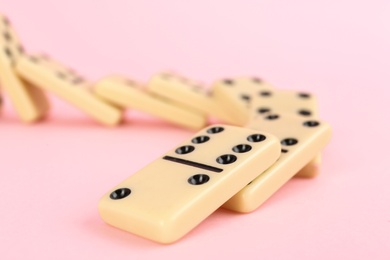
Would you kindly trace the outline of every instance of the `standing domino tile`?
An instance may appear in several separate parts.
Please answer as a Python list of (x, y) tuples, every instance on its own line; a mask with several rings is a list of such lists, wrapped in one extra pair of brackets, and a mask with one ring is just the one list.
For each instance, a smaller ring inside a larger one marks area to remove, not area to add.
[(239, 212), (249, 212), (254, 210), (264, 202), (305, 165), (328, 143), (331, 137), (331, 129), (329, 125), (318, 120), (304, 119), (295, 115), (285, 114), (269, 114), (264, 117), (253, 120), (246, 127), (271, 133), (280, 139), (282, 146), (282, 154), (277, 162), (264, 172), (258, 171), (259, 176), (255, 179), (223, 205), (224, 208)]
[(253, 116), (257, 116), (259, 114), (264, 114), (276, 110), (280, 112), (286, 112), (298, 115), (298, 116), (314, 118), (318, 116), (318, 105), (317, 100), (314, 95), (304, 92), (300, 92), (289, 90), (267, 89), (269, 90), (261, 90), (254, 93), (253, 92), (253, 96), (251, 106), (251, 112)]
[(231, 115), (238, 124), (242, 126), (248, 123), (250, 116), (250, 103), (254, 92), (267, 90), (272, 89), (272, 86), (266, 82), (258, 78), (241, 77), (241, 78), (230, 79), (226, 79), (220, 80), (214, 83), (212, 87), (212, 94), (214, 97), (218, 106)]
[(148, 113), (180, 126), (198, 130), (206, 126), (206, 118), (201, 114), (177, 106), (166, 100), (154, 96), (148, 93), (137, 83), (120, 76), (110, 76), (104, 78), (96, 83), (93, 88), (95, 94), (108, 102), (122, 108), (134, 108)]
[(275, 162), (280, 155), (280, 147), (279, 140), (268, 134), (249, 129), (224, 125), (213, 125), (199, 132), (191, 138), (131, 176), (104, 195), (99, 204), (99, 212), (104, 221), (111, 225), (149, 239), (162, 243), (172, 243), (183, 236), (208, 216), (263, 171)]
[[(262, 90), (254, 93), (251, 104), (251, 117), (255, 118), (260, 114), (279, 113), (289, 113), (300, 116), (303, 118), (314, 119), (318, 118), (318, 105), (316, 97), (310, 93), (287, 90), (269, 89), (271, 90)], [(304, 167), (294, 176), (296, 177), (311, 178), (316, 176), (320, 173), (321, 159), (321, 154), (318, 154)]]
[(34, 122), (44, 117), (49, 109), (49, 103), (43, 91), (29, 84), (18, 77), (14, 69), (21, 56), (23, 56), (23, 48), (15, 32), (6, 17), (0, 15), (0, 30), (1, 34), (0, 39), (0, 82), (5, 92), (9, 97), (18, 114), (22, 121), (27, 122)]
[(81, 77), (71, 70), (65, 68), (65, 66), (60, 66), (58, 62), (51, 61), (41, 57), (31, 56), (22, 56), (16, 66), (17, 73), (26, 80), (41, 88), (51, 92), (77, 107), (101, 123), (112, 126), (118, 124), (122, 118), (122, 111), (119, 109), (111, 105), (104, 102), (92, 93), (89, 88), (89, 84), (84, 81), (82, 77)]
[(148, 91), (156, 95), (163, 97), (179, 104), (208, 115), (219, 119), (225, 123), (236, 124), (232, 117), (217, 105), (214, 99), (206, 90), (203, 85), (199, 83), (174, 73), (160, 73), (153, 76), (149, 81), (147, 85)]

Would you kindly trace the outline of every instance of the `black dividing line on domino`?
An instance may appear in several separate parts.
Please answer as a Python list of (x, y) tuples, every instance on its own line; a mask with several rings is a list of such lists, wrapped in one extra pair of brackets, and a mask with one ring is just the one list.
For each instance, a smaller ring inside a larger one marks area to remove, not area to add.
[(207, 165), (191, 161), (178, 158), (169, 156), (164, 156), (163, 159), (166, 160), (182, 164), (198, 168), (214, 172), (218, 172), (218, 173), (223, 171), (223, 169)]

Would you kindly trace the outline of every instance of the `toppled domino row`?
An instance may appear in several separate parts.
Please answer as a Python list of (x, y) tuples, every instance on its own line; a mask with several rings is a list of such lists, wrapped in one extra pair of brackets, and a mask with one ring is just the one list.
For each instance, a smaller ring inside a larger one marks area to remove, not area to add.
[(183, 236), (220, 206), (238, 212), (250, 212), (258, 207), (293, 176), (312, 177), (318, 174), (321, 159), (320, 152), (331, 138), (331, 127), (318, 119), (316, 99), (311, 94), (277, 89), (259, 79), (246, 77), (220, 80), (214, 83), (209, 93), (199, 84), (174, 73), (161, 73), (153, 76), (144, 89), (140, 84), (120, 76), (108, 76), (95, 83), (87, 82), (79, 74), (56, 61), (43, 55), (26, 55), (14, 31), (5, 17), (1, 17), (0, 30), (2, 34), (0, 41), (0, 82), (23, 122), (34, 122), (44, 117), (50, 107), (43, 91), (48, 91), (67, 101), (105, 125), (116, 125), (121, 121), (124, 108), (131, 108), (143, 111), (180, 126), (198, 130), (206, 126), (208, 117), (216, 118), (225, 123), (206, 127), (171, 151), (159, 158), (112, 189), (99, 202), (99, 212), (107, 223), (146, 238), (163, 243), (171, 243)]

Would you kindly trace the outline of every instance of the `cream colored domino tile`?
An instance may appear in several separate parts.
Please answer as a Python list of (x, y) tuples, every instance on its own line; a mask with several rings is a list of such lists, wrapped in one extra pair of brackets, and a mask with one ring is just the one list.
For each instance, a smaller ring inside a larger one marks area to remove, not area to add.
[(217, 105), (214, 99), (206, 89), (204, 85), (187, 78), (176, 73), (168, 72), (163, 72), (152, 76), (147, 85), (148, 91), (156, 95), (163, 97), (179, 104), (190, 108), (201, 113), (207, 114), (209, 116), (214, 117), (226, 123), (235, 125), (236, 123), (231, 116)]
[(225, 203), (222, 207), (235, 211), (244, 213), (253, 211), (262, 204), (280, 188), (303, 167), (309, 163), (318, 152), (322, 150), (329, 141), (331, 137), (331, 128), (327, 123), (317, 120), (311, 119), (307, 119), (286, 113), (287, 114), (270, 114), (263, 117), (258, 117), (256, 121), (252, 120), (246, 127), (270, 133), (279, 138), (282, 145), (282, 153), (277, 162), (264, 172), (258, 171), (259, 176), (252, 181), (244, 188)]
[[(290, 113), (305, 118), (309, 118), (313, 119), (318, 118), (318, 105), (317, 98), (311, 93), (299, 91), (291, 90), (270, 89), (268, 90), (261, 90), (254, 93), (252, 98), (251, 107), (251, 117), (255, 118), (260, 114), (266, 114), (278, 112), (285, 113)], [(295, 175), (295, 177), (310, 178), (317, 176), (320, 172), (321, 160), (321, 155), (320, 153)]]
[(41, 88), (54, 94), (75, 106), (99, 122), (106, 125), (111, 126), (115, 125), (121, 122), (122, 118), (122, 110), (111, 105), (105, 102), (93, 94), (90, 90), (90, 83), (86, 82), (84, 79), (74, 72), (60, 68), (65, 66), (54, 65), (59, 64), (58, 62), (54, 63), (40, 57), (34, 56), (22, 56), (16, 66), (17, 73), (25, 80)]
[(239, 78), (228, 79), (224, 79), (216, 81), (212, 86), (212, 94), (218, 106), (228, 113), (235, 121), (239, 125), (243, 126), (243, 125), (247, 124), (250, 118), (250, 105), (253, 93), (260, 91), (264, 91), (273, 88), (269, 83), (255, 77), (237, 77)]
[(104, 100), (122, 108), (133, 108), (150, 114), (179, 126), (197, 130), (202, 129), (206, 124), (206, 117), (202, 114), (180, 107), (165, 99), (154, 96), (145, 91), (144, 87), (141, 84), (118, 75), (114, 75), (103, 78), (93, 86), (93, 92)]
[(316, 98), (313, 94), (305, 92), (301, 92), (290, 90), (270, 89), (268, 90), (263, 90), (255, 92), (252, 99), (251, 106), (251, 113), (255, 116), (260, 113), (264, 113), (275, 110), (281, 112), (287, 112), (298, 115), (303, 117), (307, 117), (318, 118), (318, 103)]
[(269, 134), (255, 130), (225, 125), (214, 125), (203, 129), (170, 151), (131, 176), (107, 192), (99, 202), (99, 212), (104, 221), (111, 225), (148, 239), (163, 243), (172, 243), (186, 234), (258, 175), (259, 171), (263, 171), (272, 165), (280, 155), (280, 147), (279, 140)]
[(49, 109), (49, 103), (43, 91), (24, 81), (18, 76), (15, 70), (15, 66), (18, 62), (20, 58), (25, 54), (22, 46), (15, 31), (6, 17), (0, 14), (0, 34), (1, 32), (0, 41), (0, 83), (4, 91), (9, 97), (17, 113), (22, 121), (28, 123), (34, 122), (43, 118), (47, 113)]

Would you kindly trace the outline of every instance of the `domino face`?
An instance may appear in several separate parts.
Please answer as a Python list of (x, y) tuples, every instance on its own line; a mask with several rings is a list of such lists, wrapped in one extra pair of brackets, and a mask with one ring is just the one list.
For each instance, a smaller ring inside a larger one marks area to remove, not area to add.
[(226, 79), (220, 80), (214, 83), (212, 87), (212, 94), (214, 97), (218, 106), (219, 106), (229, 113), (239, 125), (243, 126), (243, 125), (247, 124), (250, 118), (250, 105), (252, 98), (254, 92), (260, 91), (264, 91), (272, 89), (272, 86), (268, 83), (258, 78), (240, 77), (241, 78), (230, 79)]
[(45, 116), (49, 109), (49, 103), (43, 91), (29, 84), (18, 77), (14, 68), (20, 57), (24, 55), (23, 48), (15, 32), (6, 17), (0, 14), (0, 30), (1, 34), (0, 39), (0, 82), (5, 92), (9, 97), (21, 120), (28, 123), (37, 121)]
[(262, 204), (297, 172), (304, 166), (329, 142), (331, 135), (331, 127), (326, 123), (318, 120), (308, 119), (303, 119), (297, 116), (288, 114), (271, 114), (262, 118), (258, 118), (245, 127), (268, 132), (279, 138), (282, 145), (282, 153), (278, 161), (263, 173), (259, 172), (259, 176), (225, 203), (222, 207), (239, 212), (249, 212), (254, 210)]
[(251, 106), (251, 112), (255, 115), (268, 113), (273, 111), (284, 112), (288, 112), (299, 116), (306, 117), (317, 117), (318, 113), (318, 108), (317, 101), (314, 95), (304, 92), (300, 92), (288, 90), (282, 90), (271, 89), (265, 90), (256, 91), (253, 96)]
[(148, 91), (154, 94), (165, 98), (179, 104), (190, 108), (201, 113), (217, 118), (225, 123), (236, 124), (235, 120), (227, 113), (217, 105), (214, 99), (202, 84), (201, 84), (178, 74), (165, 72), (154, 75), (149, 81), (147, 85)]
[(18, 74), (27, 81), (45, 90), (49, 91), (70, 103), (86, 113), (99, 122), (110, 126), (118, 124), (122, 118), (122, 111), (119, 109), (111, 105), (104, 102), (92, 93), (89, 88), (89, 83), (76, 73), (57, 62), (42, 57), (32, 56), (24, 56), (19, 59), (16, 68)]
[(264, 170), (274, 163), (280, 155), (280, 145), (278, 140), (271, 135), (250, 129), (224, 125), (213, 125), (202, 130), (195, 135), (128, 178), (105, 194), (99, 203), (99, 212), (104, 221), (111, 225), (149, 239), (162, 243), (172, 243), (183, 236), (219, 207), (232, 196)]
[[(288, 90), (268, 89), (270, 90), (264, 90), (256, 91), (253, 95), (251, 105), (251, 117), (256, 118), (258, 115), (274, 113), (290, 113), (305, 118), (313, 119), (318, 118), (318, 105), (316, 97), (311, 93)], [(304, 167), (294, 176), (296, 177), (311, 178), (316, 176), (320, 173), (321, 159), (321, 154), (318, 154)]]
[(93, 90), (96, 95), (109, 102), (119, 107), (126, 108), (133, 108), (145, 112), (163, 119), (174, 124), (184, 127), (198, 130), (203, 128), (206, 124), (206, 120), (205, 116), (199, 113), (191, 111), (187, 109), (176, 106), (170, 102), (147, 93), (139, 83), (132, 81), (120, 76), (109, 76), (99, 81), (94, 85)]

